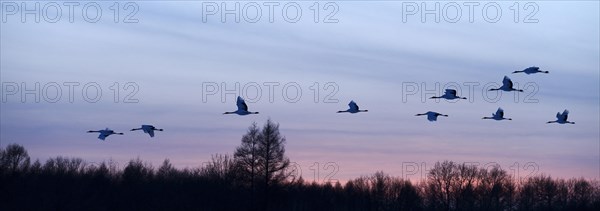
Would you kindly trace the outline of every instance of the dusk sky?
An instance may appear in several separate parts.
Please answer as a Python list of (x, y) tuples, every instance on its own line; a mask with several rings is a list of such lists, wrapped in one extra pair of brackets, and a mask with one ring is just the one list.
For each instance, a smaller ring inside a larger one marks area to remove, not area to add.
[[(334, 2), (325, 7), (326, 1), (296, 1), (303, 12), (293, 24), (282, 17), (283, 1), (274, 10), (274, 21), (270, 23), (268, 7), (261, 1), (261, 18), (255, 23), (249, 22), (257, 13), (244, 14), (238, 24), (231, 13), (222, 23), (220, 11), (210, 16), (200, 1), (137, 1), (125, 8), (122, 1), (116, 24), (111, 1), (98, 1), (103, 16), (92, 24), (82, 17), (83, 2), (75, 8), (73, 23), (69, 21), (68, 7), (59, 2), (61, 17), (56, 23), (46, 20), (56, 17), (55, 9), (40, 0), (40, 10), (48, 9), (36, 24), (34, 15), (26, 15), (25, 24), (21, 19), (22, 2), (12, 4), (2, 1), (2, 21), (0, 25), (0, 76), (2, 92), (0, 132), (1, 147), (14, 143), (23, 145), (32, 157), (41, 161), (57, 156), (80, 157), (89, 162), (116, 161), (122, 166), (130, 159), (138, 157), (157, 166), (166, 158), (179, 167), (198, 167), (214, 154), (232, 154), (252, 121), (261, 126), (270, 118), (277, 123), (287, 140), (286, 155), (298, 164), (306, 181), (314, 179), (315, 162), (320, 164), (320, 180), (329, 177), (343, 181), (380, 170), (396, 176), (403, 176), (403, 163), (424, 163), (426, 170), (438, 161), (497, 163), (511, 174), (518, 169), (520, 176), (543, 173), (562, 178), (579, 177), (600, 179), (600, 5), (598, 1), (558, 1), (528, 2), (504, 1), (493, 2), (502, 10), (497, 22), (485, 20), (495, 16), (492, 8), (482, 16), (482, 9), (487, 2), (478, 2), (470, 22), (468, 7), (459, 2), (462, 11), (458, 21), (454, 22), (455, 13), (441, 14), (439, 24), (431, 13), (421, 20), (422, 5), (433, 8), (436, 2), (403, 2), (389, 1), (360, 1)], [(505, 92), (496, 100), (496, 92), (486, 91), (500, 85), (504, 76), (509, 76), (523, 93)], [(261, 114), (244, 116), (221, 114), (236, 109), (235, 100), (238, 94), (245, 98), (250, 110)], [(458, 89), (458, 95), (469, 99), (456, 101), (425, 99), (443, 93), (444, 87)], [(166, 129), (152, 138), (139, 131), (128, 131), (143, 124), (150, 124)], [(107, 128), (126, 134), (101, 140), (86, 131)], [(577, 124), (545, 124), (565, 109), (570, 110), (569, 119)], [(435, 111), (450, 115), (432, 123), (414, 114)], [(500, 106), (512, 121), (481, 120), (485, 116), (490, 116)], [(351, 99), (370, 112), (353, 114), (335, 112), (347, 109)], [(550, 74), (511, 74), (531, 66), (538, 66)], [(87, 90), (87, 99), (83, 94), (85, 84), (97, 84), (102, 94), (95, 103), (87, 101), (96, 97), (94, 87)], [(449, 2), (439, 1), (440, 11), (456, 11)], [(129, 20), (137, 19), (137, 23), (123, 23), (134, 7), (138, 10)], [(36, 82), (40, 84), (36, 94), (23, 94), (23, 88), (34, 89)], [(415, 15), (406, 14), (407, 4), (420, 8)], [(78, 83), (70, 103), (68, 84)], [(248, 1), (237, 1), (242, 9), (254, 10)], [(314, 4), (320, 5), (318, 24), (314, 20)], [(338, 172), (323, 168), (329, 162), (337, 164)], [(528, 163), (538, 167), (538, 171), (522, 168)], [(272, 99), (265, 83), (274, 85)], [(295, 16), (293, 6), (287, 10), (289, 18)], [(226, 1), (228, 9), (233, 8), (236, 1)], [(57, 95), (56, 83), (61, 86), (61, 95)], [(25, 2), (30, 10), (36, 2)], [(518, 18), (512, 8), (520, 8)], [(223, 9), (221, 2), (214, 2), (219, 9)], [(120, 92), (115, 103), (115, 89)], [(14, 4), (20, 10), (13, 14)], [(126, 103), (123, 99), (139, 101)]]

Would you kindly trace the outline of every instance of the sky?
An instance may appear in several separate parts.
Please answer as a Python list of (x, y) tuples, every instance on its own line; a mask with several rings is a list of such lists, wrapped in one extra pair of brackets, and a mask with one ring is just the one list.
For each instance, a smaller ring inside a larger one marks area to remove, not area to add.
[[(179, 167), (199, 167), (215, 154), (232, 154), (252, 121), (262, 125), (269, 118), (280, 124), (281, 133), (286, 137), (286, 154), (307, 181), (346, 180), (382, 170), (390, 175), (419, 180), (435, 162), (447, 160), (472, 163), (485, 167), (496, 164), (514, 176), (523, 177), (542, 174), (565, 178), (578, 177), (600, 179), (600, 6), (598, 1), (546, 1), (529, 3), (513, 1), (469, 2), (331, 1), (252, 2), (248, 1), (205, 2), (191, 1), (134, 1), (130, 4), (112, 1), (80, 2), (69, 15), (69, 7), (60, 2), (53, 4), (46, 1), (2, 2), (0, 30), (0, 76), (2, 95), (0, 114), (0, 146), (15, 143), (25, 146), (32, 158), (43, 160), (57, 156), (79, 157), (91, 162), (114, 161), (122, 167), (131, 159), (139, 157), (157, 167), (166, 158)], [(235, 109), (235, 99), (239, 94), (246, 99), (250, 111), (259, 111), (259, 115), (238, 116), (221, 114)], [(485, 91), (500, 84), (504, 76), (510, 77), (523, 93), (502, 93)], [(445, 88), (457, 89), (467, 100), (451, 101), (426, 99), (442, 93)], [(110, 136), (103, 142), (85, 131), (107, 128), (126, 133), (122, 136)], [(138, 131), (128, 132), (144, 123), (166, 129), (152, 138)], [(545, 124), (567, 108), (574, 125)], [(352, 99), (368, 113), (338, 114)], [(500, 106), (512, 121), (481, 120), (485, 116), (490, 116)], [(536, 65), (551, 73), (527, 75), (511, 72)], [(435, 111), (450, 115), (431, 122), (414, 114)], [(37, 24), (35, 14), (21, 14), (23, 10), (35, 10), (35, 2), (40, 3)], [(473, 4), (472, 22), (469, 18), (469, 4)], [(93, 11), (101, 7), (101, 17)]]

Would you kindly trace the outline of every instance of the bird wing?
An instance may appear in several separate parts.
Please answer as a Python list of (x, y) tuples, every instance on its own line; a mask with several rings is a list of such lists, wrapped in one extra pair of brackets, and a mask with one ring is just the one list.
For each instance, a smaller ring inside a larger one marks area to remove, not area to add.
[(152, 131), (156, 128), (154, 126), (150, 125), (142, 125), (142, 130), (146, 133), (148, 133), (148, 131)]
[(150, 136), (150, 137), (154, 137), (154, 130), (150, 130), (147, 132)]
[(564, 110), (560, 118), (558, 118), (564, 121), (566, 121), (568, 117), (569, 112), (568, 110)]
[(498, 110), (496, 112), (496, 116), (500, 117), (501, 119), (503, 117), (504, 113), (503, 109), (502, 108), (498, 108)]
[(506, 76), (505, 76), (503, 80), (503, 82), (502, 82), (505, 87), (511, 88), (513, 87), (513, 83), (512, 83), (511, 79)]
[(108, 135), (109, 134), (105, 133), (101, 132), (98, 137), (98, 139), (100, 139), (104, 141), (105, 139)]
[(359, 110), (359, 106), (353, 101), (352, 101), (348, 104), (351, 110)]
[(237, 102), (238, 103), (236, 103), (239, 111), (240, 110), (248, 111), (248, 107), (244, 100), (240, 97), (238, 95)]
[(148, 133), (148, 134), (153, 131), (152, 127), (148, 125), (142, 125), (142, 129), (144, 133)]
[(446, 95), (455, 96), (456, 96), (457, 92), (456, 90), (452, 89), (446, 89), (445, 92)]

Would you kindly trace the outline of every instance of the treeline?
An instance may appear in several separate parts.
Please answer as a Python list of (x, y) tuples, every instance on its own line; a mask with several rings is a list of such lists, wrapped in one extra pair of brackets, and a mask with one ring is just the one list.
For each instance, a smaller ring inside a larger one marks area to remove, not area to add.
[(583, 179), (556, 179), (541, 174), (522, 181), (516, 181), (505, 171), (497, 167), (489, 169), (449, 161), (439, 162), (428, 172), (426, 180), (416, 183), (380, 172), (350, 180), (346, 184), (334, 183), (319, 184), (306, 182), (301, 178), (292, 177), (288, 169), (289, 159), (285, 157), (285, 139), (279, 133), (278, 125), (268, 121), (262, 128), (252, 125), (242, 139), (242, 143), (235, 151), (234, 156), (214, 155), (207, 164), (197, 168), (176, 169), (167, 159), (157, 168), (139, 159), (134, 159), (121, 169), (113, 162), (104, 162), (97, 165), (92, 165), (79, 158), (58, 157), (49, 159), (43, 164), (39, 161), (32, 162), (25, 148), (14, 143), (0, 150), (0, 210), (600, 210), (600, 182)]

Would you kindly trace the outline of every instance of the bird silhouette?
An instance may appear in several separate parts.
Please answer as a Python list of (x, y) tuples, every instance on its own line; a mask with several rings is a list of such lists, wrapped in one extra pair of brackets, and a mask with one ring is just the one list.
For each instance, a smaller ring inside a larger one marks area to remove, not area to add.
[(358, 105), (352, 100), (348, 105), (349, 107), (350, 108), (344, 111), (337, 111), (337, 113), (342, 113), (346, 112), (351, 113), (355, 114), (353, 113), (364, 112), (368, 112), (368, 110), (360, 110)]
[(143, 125), (139, 128), (135, 128), (130, 130), (130, 131), (143, 130), (143, 132), (149, 134), (150, 137), (154, 137), (154, 131), (163, 131), (163, 129), (158, 129), (151, 125)]
[(226, 112), (222, 114), (235, 114), (242, 115), (255, 114), (259, 114), (259, 112), (250, 112), (248, 111), (248, 107), (244, 100), (244, 99), (239, 96), (238, 95), (236, 104), (238, 109), (236, 111), (230, 112)]
[(528, 75), (530, 74), (541, 73), (549, 73), (549, 71), (541, 71), (539, 67), (532, 66), (520, 71), (514, 71), (513, 74), (516, 73), (524, 73)]
[(434, 96), (429, 99), (435, 99), (442, 98), (450, 100), (455, 99), (467, 99), (466, 97), (462, 97), (455, 95), (457, 94), (456, 90), (452, 89), (445, 89), (445, 91), (444, 95), (438, 97)]
[(123, 135), (123, 133), (116, 133), (108, 128), (106, 128), (106, 129), (94, 131), (95, 130), (90, 130), (86, 132), (89, 133), (100, 133), (98, 137), (98, 139), (100, 139), (104, 141), (106, 137), (107, 137), (114, 134), (117, 135)]
[(448, 117), (448, 115), (441, 114), (436, 112), (430, 111), (427, 112), (422, 114), (417, 114), (414, 116), (418, 116), (427, 115), (427, 119), (432, 122), (435, 121), (437, 121), (437, 117), (440, 116)]
[(503, 85), (499, 88), (494, 88), (487, 90), (490, 91), (495, 91), (499, 90), (506, 91), (517, 91), (522, 92), (524, 91), (519, 89), (515, 89), (513, 88), (513, 84), (511, 80), (511, 79), (506, 76), (505, 76), (502, 81)]
[(571, 124), (575, 124), (575, 122), (571, 122), (567, 120), (569, 112), (569, 111), (565, 109), (562, 113), (558, 112), (556, 115), (557, 120), (555, 121), (549, 121), (546, 123), (552, 123), (567, 124), (565, 123)]
[(495, 112), (497, 113), (492, 113), (492, 117), (484, 117), (481, 119), (491, 119), (499, 121), (502, 120), (513, 120), (510, 118), (504, 118), (504, 110), (501, 108), (497, 108), (499, 109)]

